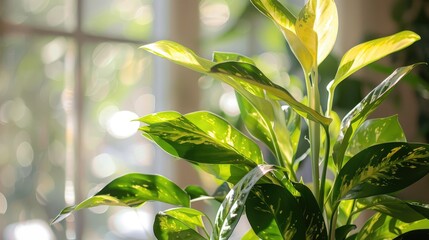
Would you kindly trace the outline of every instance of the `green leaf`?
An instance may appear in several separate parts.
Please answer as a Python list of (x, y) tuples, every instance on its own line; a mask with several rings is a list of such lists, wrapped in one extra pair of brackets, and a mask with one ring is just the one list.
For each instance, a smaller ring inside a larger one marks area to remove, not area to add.
[(296, 24), (297, 20), (295, 16), (286, 8), (280, 3), (276, 0), (251, 0), (255, 7), (275, 23), (278, 28), (280, 29), (288, 43), (292, 51), (301, 65), (305, 74), (309, 74), (313, 66), (315, 66), (315, 60), (312, 56), (310, 52), (305, 45), (297, 35), (296, 30)]
[(212, 73), (213, 72), (224, 74), (228, 76), (232, 76), (239, 81), (246, 83), (264, 90), (273, 96), (284, 101), (294, 109), (297, 113), (303, 117), (322, 124), (324, 126), (328, 126), (331, 121), (331, 119), (325, 117), (320, 114), (314, 110), (303, 104), (299, 102), (285, 89), (280, 86), (275, 84), (268, 79), (258, 68), (253, 65), (247, 63), (235, 62), (226, 62), (217, 64), (211, 68)]
[(340, 171), (334, 184), (333, 197), (335, 201), (341, 199), (355, 199), (394, 192), (402, 189), (410, 185), (426, 175), (429, 171), (429, 144), (407, 143), (395, 143), (384, 143), (367, 148), (356, 155), (349, 160)]
[(393, 239), (394, 240), (407, 240), (424, 239), (429, 239), (429, 229), (420, 229), (416, 230), (410, 231), (400, 235)]
[(286, 188), (272, 184), (259, 184), (254, 186), (246, 201), (246, 215), (253, 230), (261, 239), (304, 239), (306, 229), (302, 217), (301, 209), (298, 204), (295, 198)]
[(366, 198), (358, 199), (355, 212), (360, 212), (364, 210), (369, 209), (388, 215), (392, 217), (400, 220), (403, 222), (409, 223), (427, 218), (429, 220), (429, 206), (425, 205), (415, 202), (409, 202), (396, 198), (392, 196), (384, 195), (377, 196), (371, 197)]
[(338, 28), (338, 19), (336, 7), (334, 1), (322, 1), (312, 0), (307, 3), (301, 11), (297, 19), (289, 10), (276, 0), (272, 1), (266, 0), (252, 0), (253, 5), (266, 16), (273, 21), (282, 32), (290, 46), (292, 51), (300, 63), (305, 73), (309, 74), (312, 68), (321, 63), (331, 51), (336, 39)]
[(184, 189), (191, 198), (191, 199), (195, 199), (202, 196), (209, 196), (209, 195), (201, 186), (193, 185), (189, 185)]
[(221, 240), (229, 238), (238, 222), (242, 214), (248, 196), (254, 186), (264, 175), (277, 169), (277, 166), (267, 165), (259, 165), (251, 171), (238, 182), (234, 187), (228, 194), (222, 203), (217, 213), (215, 223), (212, 234), (211, 239)]
[(357, 228), (356, 225), (348, 224), (350, 225), (344, 225), (340, 227), (335, 230), (335, 239), (338, 240), (342, 240), (346, 239), (346, 238), (349, 233)]
[(304, 44), (306, 48), (312, 56), (314, 64), (313, 67), (320, 64), (328, 55), (334, 46), (338, 30), (338, 15), (336, 6), (334, 0), (309, 0), (301, 11), (295, 25), (296, 33), (299, 38)]
[(198, 234), (198, 229), (206, 230), (202, 218), (202, 217), (206, 215), (202, 213), (197, 210), (190, 208), (176, 208), (160, 212), (156, 215), (153, 228), (156, 236), (158, 240), (183, 239), (197, 240), (208, 239)]
[(403, 234), (414, 230), (423, 229), (429, 229), (429, 220), (427, 219), (422, 220), (409, 223), (405, 223), (399, 220), (386, 215), (380, 213), (376, 213), (367, 221), (360, 231), (356, 237), (356, 240), (379, 239), (392, 239)]
[(403, 31), (392, 35), (377, 39), (360, 44), (354, 47), (344, 54), (335, 77), (329, 85), (328, 88), (329, 92), (333, 92), (338, 84), (346, 78), (358, 70), (373, 62), (378, 60), (390, 54), (400, 50), (410, 45), (421, 38), (415, 33), (410, 31)]
[(216, 200), (220, 202), (224, 202), (223, 201), (231, 189), (228, 184), (229, 183), (225, 182), (219, 186), (215, 191), (213, 194), (213, 198), (214, 196)]
[(253, 230), (252, 227), (246, 234), (245, 233), (241, 239), (242, 240), (254, 240), (258, 239), (259, 240), (259, 238)]
[(365, 121), (356, 131), (350, 141), (350, 144), (347, 149), (346, 155), (350, 157), (367, 148), (376, 144), (384, 143), (389, 142), (406, 142), (406, 138), (400, 125), (397, 115), (385, 118), (373, 119)]
[(296, 17), (285, 7), (278, 1), (276, 0), (251, 0), (251, 2), (259, 11), (272, 20), (278, 25), (282, 28), (287, 29), (288, 29), (293, 32), (295, 32), (295, 27)]
[(303, 184), (298, 183), (294, 183), (295, 189), (299, 191), (301, 195), (297, 199), (301, 215), (303, 220), (306, 227), (305, 234), (305, 239), (320, 240), (328, 239), (327, 231), (323, 216), (316, 199), (311, 191), (308, 187)]
[(102, 189), (93, 196), (74, 206), (68, 207), (62, 210), (58, 216), (53, 221), (53, 223), (59, 222), (71, 214), (71, 212), (86, 208), (89, 208), (103, 205), (137, 207), (142, 205), (148, 201), (158, 201), (174, 205), (189, 207), (190, 205), (189, 195), (174, 183), (163, 176), (134, 173), (131, 173), (115, 179), (109, 183)]
[(217, 63), (230, 61), (248, 63), (253, 65), (255, 64), (253, 60), (250, 58), (236, 53), (224, 52), (214, 52), (213, 55), (213, 62), (215, 62)]
[[(148, 115), (138, 120), (149, 125), (140, 127), (146, 137), (159, 145), (164, 150), (173, 156), (182, 158), (200, 166), (205, 170), (222, 179), (230, 176), (235, 173), (241, 173), (243, 177), (250, 169), (263, 162), (262, 155), (257, 145), (251, 140), (221, 118), (209, 112), (196, 112), (184, 115), (174, 112), (162, 112)], [(232, 170), (232, 165), (235, 165), (234, 172), (227, 173)], [(233, 164), (229, 166), (218, 166), (221, 164)], [(241, 177), (239, 175), (233, 177)]]
[(388, 95), (392, 90), (395, 85), (408, 73), (419, 64), (415, 64), (410, 66), (402, 67), (397, 69), (387, 78), (375, 88), (357, 105), (344, 117), (341, 123), (341, 127), (339, 137), (338, 135), (337, 141), (334, 147), (333, 157), (338, 169), (342, 168), (345, 152), (349, 144), (350, 139), (354, 134), (358, 127), (366, 120), (367, 116), (377, 108)]

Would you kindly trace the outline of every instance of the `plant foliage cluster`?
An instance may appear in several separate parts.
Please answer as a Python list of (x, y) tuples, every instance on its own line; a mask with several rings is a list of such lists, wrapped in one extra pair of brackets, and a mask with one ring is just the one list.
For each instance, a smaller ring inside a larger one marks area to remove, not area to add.
[[(306, 89), (305, 101), (298, 101), (288, 92), (286, 84), (276, 84), (265, 75), (250, 58), (235, 53), (215, 52), (212, 60), (199, 57), (191, 50), (175, 42), (161, 41), (146, 45), (142, 49), (178, 64), (226, 83), (234, 88), (241, 113), (241, 118), (252, 138), (238, 130), (222, 118), (212, 113), (204, 111), (182, 114), (172, 111), (155, 113), (139, 118), (143, 125), (140, 129), (144, 136), (173, 156), (187, 161), (201, 170), (213, 175), (224, 182), (214, 194), (210, 196), (202, 187), (192, 186), (182, 189), (163, 176), (133, 173), (115, 179), (93, 196), (75, 206), (65, 208), (53, 222), (58, 222), (76, 210), (102, 205), (138, 207), (148, 201), (158, 201), (170, 204), (176, 207), (157, 213), (153, 227), (157, 239), (229, 239), (241, 216), (245, 214), (252, 228), (241, 239), (411, 239), (429, 235), (429, 205), (411, 201), (400, 200), (392, 194), (416, 182), (429, 172), (429, 144), (407, 143), (396, 115), (380, 119), (368, 119), (369, 115), (381, 104), (398, 82), (418, 64), (398, 68), (377, 86), (341, 119), (331, 107), (337, 86), (358, 70), (377, 60), (406, 47), (421, 38), (411, 31), (404, 31), (357, 45), (345, 53), (336, 71), (335, 77), (327, 86), (328, 98), (326, 103), (321, 103), (318, 71), (318, 67), (332, 50), (337, 36), (338, 20), (336, 5), (333, 0), (309, 0), (297, 15), (276, 0), (251, 0), (252, 4), (279, 28), (302, 68)], [(299, 179), (296, 173), (302, 158), (296, 154), (303, 124), (308, 127), (309, 153), (312, 169), (312, 183), (306, 183)], [(192, 207), (192, 203), (202, 199), (214, 199), (222, 202), (213, 221), (204, 213)], [(375, 214), (357, 231), (355, 221), (362, 212), (369, 209), (374, 210)], [(265, 144), (275, 158), (275, 164), (267, 164), (255, 139)], [(334, 178), (327, 178), (328, 169)]]

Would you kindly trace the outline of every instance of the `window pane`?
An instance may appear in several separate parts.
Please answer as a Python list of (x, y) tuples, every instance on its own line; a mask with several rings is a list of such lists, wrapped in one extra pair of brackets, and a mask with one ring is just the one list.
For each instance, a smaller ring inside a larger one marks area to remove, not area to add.
[(75, 0), (5, 0), (3, 14), (6, 20), (15, 24), (22, 24), (39, 27), (70, 31), (75, 27), (75, 15), (74, 17), (75, 9)]
[(84, 6), (83, 27), (86, 32), (91, 34), (112, 36), (113, 37), (120, 37), (137, 40), (148, 39), (151, 32), (153, 17), (152, 0), (92, 0), (90, 1), (83, 1)]
[(65, 133), (66, 129), (66, 115), (64, 110), (63, 99), (66, 57), (73, 44), (68, 39), (61, 37), (30, 37), (22, 35), (9, 35), (0, 39), (0, 74), (0, 200), (0, 239), (18, 239), (17, 236), (32, 236), (39, 234), (47, 239), (51, 239), (55, 234), (58, 239), (65, 239), (62, 229), (49, 227), (49, 222), (64, 205), (64, 164), (66, 157)]
[[(87, 44), (84, 48), (84, 69), (85, 89), (84, 110), (83, 157), (87, 166), (87, 176), (81, 176), (85, 179), (83, 192), (92, 194), (113, 179), (130, 172), (153, 172), (154, 145), (144, 139), (138, 131), (139, 123), (130, 121), (154, 111), (155, 98), (152, 91), (151, 61), (152, 56), (138, 49), (138, 45), (104, 42), (96, 44)], [(84, 237), (93, 240), (95, 235), (102, 239), (113, 237), (117, 239), (150, 239), (147, 234), (151, 233), (152, 221), (143, 220), (151, 209), (146, 207), (136, 210), (114, 207), (102, 207), (85, 211), (87, 222)], [(147, 229), (143, 229), (145, 223), (150, 223)]]

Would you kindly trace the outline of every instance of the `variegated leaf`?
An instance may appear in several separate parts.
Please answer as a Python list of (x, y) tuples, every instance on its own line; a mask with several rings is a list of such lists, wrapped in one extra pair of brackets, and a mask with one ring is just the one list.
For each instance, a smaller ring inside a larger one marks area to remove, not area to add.
[(198, 231), (201, 229), (205, 230), (203, 219), (206, 215), (199, 211), (191, 208), (177, 208), (159, 212), (155, 217), (154, 225), (153, 227), (155, 236), (159, 240), (181, 239), (198, 240), (202, 240), (209, 239), (202, 236)]
[(256, 167), (240, 180), (228, 194), (224, 200), (218, 211), (216, 216), (215, 225), (212, 233), (211, 240), (224, 240), (228, 239), (234, 230), (236, 225), (240, 218), (244, 209), (247, 198), (250, 192), (254, 186), (264, 175), (277, 169), (275, 166), (269, 165), (261, 165)]
[(74, 206), (68, 207), (62, 210), (58, 216), (53, 221), (53, 223), (59, 222), (68, 216), (73, 212), (81, 209), (94, 207), (103, 205), (114, 206), (120, 206), (137, 207), (142, 205), (148, 201), (158, 201), (175, 205), (189, 207), (190, 205), (190, 199), (187, 193), (174, 183), (163, 176), (155, 175), (132, 173), (118, 178), (109, 183), (102, 189), (93, 196)]
[(377, 108), (388, 95), (396, 84), (408, 73), (418, 64), (414, 64), (409, 66), (403, 67), (397, 69), (387, 78), (375, 88), (357, 105), (344, 117), (341, 123), (340, 133), (334, 146), (334, 150), (333, 154), (334, 160), (338, 168), (341, 169), (343, 163), (345, 152), (349, 144), (350, 139), (354, 134), (358, 127), (366, 120), (367, 116)]
[(260, 239), (305, 239), (306, 225), (303, 219), (303, 212), (294, 196), (284, 187), (272, 184), (259, 184), (254, 186), (246, 201), (246, 215), (252, 228)]
[(377, 196), (359, 199), (357, 200), (356, 209), (354, 213), (360, 212), (364, 210), (369, 209), (385, 214), (402, 221), (408, 223), (424, 219), (429, 219), (429, 205), (416, 202), (405, 201), (392, 196), (386, 195)]
[(349, 160), (340, 171), (334, 184), (333, 193), (333, 200), (336, 201), (342, 199), (354, 199), (395, 192), (404, 188), (414, 183), (424, 176), (429, 172), (429, 144), (407, 143), (384, 143), (367, 148), (356, 155)]
[(410, 223), (406, 223), (399, 220), (386, 215), (380, 213), (376, 213), (368, 220), (356, 236), (356, 240), (381, 239), (393, 239), (403, 234), (414, 230), (423, 229), (429, 229), (429, 220), (425, 219), (417, 221)]

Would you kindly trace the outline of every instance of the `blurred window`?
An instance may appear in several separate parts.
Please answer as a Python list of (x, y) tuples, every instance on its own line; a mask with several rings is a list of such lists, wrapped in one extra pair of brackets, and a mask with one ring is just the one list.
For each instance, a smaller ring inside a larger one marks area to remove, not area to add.
[(154, 22), (154, 3), (150, 0), (1, 0), (0, 7), (2, 12), (0, 25), (0, 239), (32, 239), (37, 236), (41, 239), (128, 239), (134, 236), (145, 237), (149, 230), (136, 223), (147, 217), (148, 209), (128, 211), (121, 208), (96, 208), (74, 215), (62, 223), (49, 226), (50, 221), (63, 207), (84, 199), (112, 179), (128, 172), (153, 172), (154, 147), (137, 133), (138, 123), (130, 121), (155, 110), (155, 94), (152, 84), (152, 57), (137, 48), (151, 39)]

